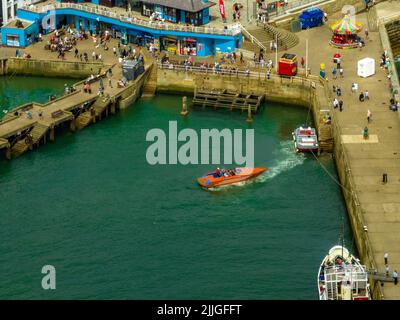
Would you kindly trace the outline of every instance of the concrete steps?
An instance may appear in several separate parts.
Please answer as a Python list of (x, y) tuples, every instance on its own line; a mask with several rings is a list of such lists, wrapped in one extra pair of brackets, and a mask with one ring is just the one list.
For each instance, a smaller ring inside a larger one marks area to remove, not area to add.
[(31, 131), (30, 134), (32, 138), (32, 144), (35, 145), (39, 144), (42, 137), (46, 134), (49, 129), (49, 127), (45, 125), (39, 123), (35, 125)]
[(110, 101), (109, 99), (103, 97), (99, 97), (94, 103), (92, 107), (93, 111), (94, 110), (96, 117), (101, 117), (102, 114), (107, 107), (109, 105)]
[(25, 139), (20, 139), (11, 149), (11, 155), (12, 157), (16, 157), (24, 153), (29, 149), (29, 145), (26, 143)]
[(328, 152), (333, 152), (333, 142), (334, 144), (333, 138), (332, 127), (330, 124), (320, 123), (318, 131), (318, 137), (320, 150)]
[[(265, 46), (269, 50), (271, 41), (275, 41), (277, 36), (278, 42), (278, 51), (285, 51), (295, 46), (299, 43), (299, 39), (297, 35), (287, 30), (280, 28), (275, 27), (269, 24), (266, 24), (261, 27), (254, 27), (248, 30), (248, 32)], [(245, 48), (246, 51), (250, 49)]]
[[(258, 52), (260, 49), (260, 47), (256, 44), (251, 42), (250, 40), (246, 39), (247, 40), (243, 41), (242, 47), (241, 49), (254, 53), (254, 52)], [(251, 58), (253, 58), (252, 55)]]
[(389, 39), (391, 46), (392, 52), (394, 57), (400, 55), (400, 21), (396, 21), (386, 25), (386, 28)]
[(143, 96), (148, 97), (154, 96), (156, 92), (157, 86), (157, 66), (155, 65), (153, 65), (150, 73), (149, 78), (146, 83), (143, 89)]
[(81, 114), (76, 118), (75, 122), (76, 128), (77, 130), (81, 130), (92, 122), (92, 111), (90, 110)]

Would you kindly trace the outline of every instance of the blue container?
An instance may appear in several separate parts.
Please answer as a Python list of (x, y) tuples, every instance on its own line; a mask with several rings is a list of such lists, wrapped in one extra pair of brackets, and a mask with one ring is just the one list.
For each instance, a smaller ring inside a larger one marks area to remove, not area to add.
[(319, 26), (323, 24), (324, 12), (320, 9), (316, 7), (312, 7), (302, 12), (302, 13), (299, 18), (301, 25), (302, 29), (306, 29)]

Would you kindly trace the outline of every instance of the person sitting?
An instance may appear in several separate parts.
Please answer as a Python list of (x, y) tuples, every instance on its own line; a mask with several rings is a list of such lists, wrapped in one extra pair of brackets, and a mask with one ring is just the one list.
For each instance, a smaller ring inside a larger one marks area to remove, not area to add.
[(218, 167), (215, 171), (215, 173), (217, 176), (218, 177), (222, 176), (221, 175), (221, 172), (219, 168)]

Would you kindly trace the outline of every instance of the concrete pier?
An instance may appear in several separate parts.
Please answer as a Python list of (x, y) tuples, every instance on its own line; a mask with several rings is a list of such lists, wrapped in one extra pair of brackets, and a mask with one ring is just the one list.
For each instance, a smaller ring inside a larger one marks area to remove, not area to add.
[[(115, 113), (117, 109), (125, 107), (135, 101), (140, 95), (141, 89), (145, 84), (152, 68), (152, 63), (149, 59), (145, 66), (145, 72), (135, 80), (130, 82), (124, 87), (119, 88), (116, 81), (122, 77), (122, 70), (118, 67), (112, 66), (114, 87), (107, 87), (103, 96), (98, 95), (100, 78), (104, 78), (103, 82), (107, 81), (105, 71), (98, 74), (91, 84), (92, 93), (85, 93), (83, 90), (84, 80), (74, 85), (75, 91), (45, 104), (29, 103), (21, 106), (8, 113), (0, 122), (0, 149), (8, 149), (4, 154), (8, 158), (17, 156), (47, 141), (54, 141), (56, 137), (56, 129), (64, 123), (68, 123), (71, 130), (81, 129), (90, 123), (108, 116), (109, 105), (112, 113)], [(13, 72), (22, 73), (25, 69), (29, 75), (36, 70), (43, 72), (38, 66), (49, 63), (56, 68), (56, 73), (67, 73), (70, 67), (66, 61), (47, 61), (10, 58), (14, 65)], [(92, 71), (93, 66), (101, 67), (108, 71), (109, 66), (105, 66), (100, 63), (89, 65), (81, 68), (78, 74), (86, 74)], [(87, 114), (91, 114), (88, 120)], [(19, 68), (15, 68), (16, 63)]]

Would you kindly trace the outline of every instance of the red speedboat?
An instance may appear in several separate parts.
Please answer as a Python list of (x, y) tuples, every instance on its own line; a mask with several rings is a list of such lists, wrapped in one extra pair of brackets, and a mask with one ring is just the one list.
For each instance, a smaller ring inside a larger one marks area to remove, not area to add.
[(221, 171), (217, 170), (197, 179), (198, 183), (203, 187), (207, 188), (218, 187), (248, 180), (256, 177), (264, 172), (269, 169), (265, 168), (252, 168), (242, 167), (244, 168), (222, 169)]

